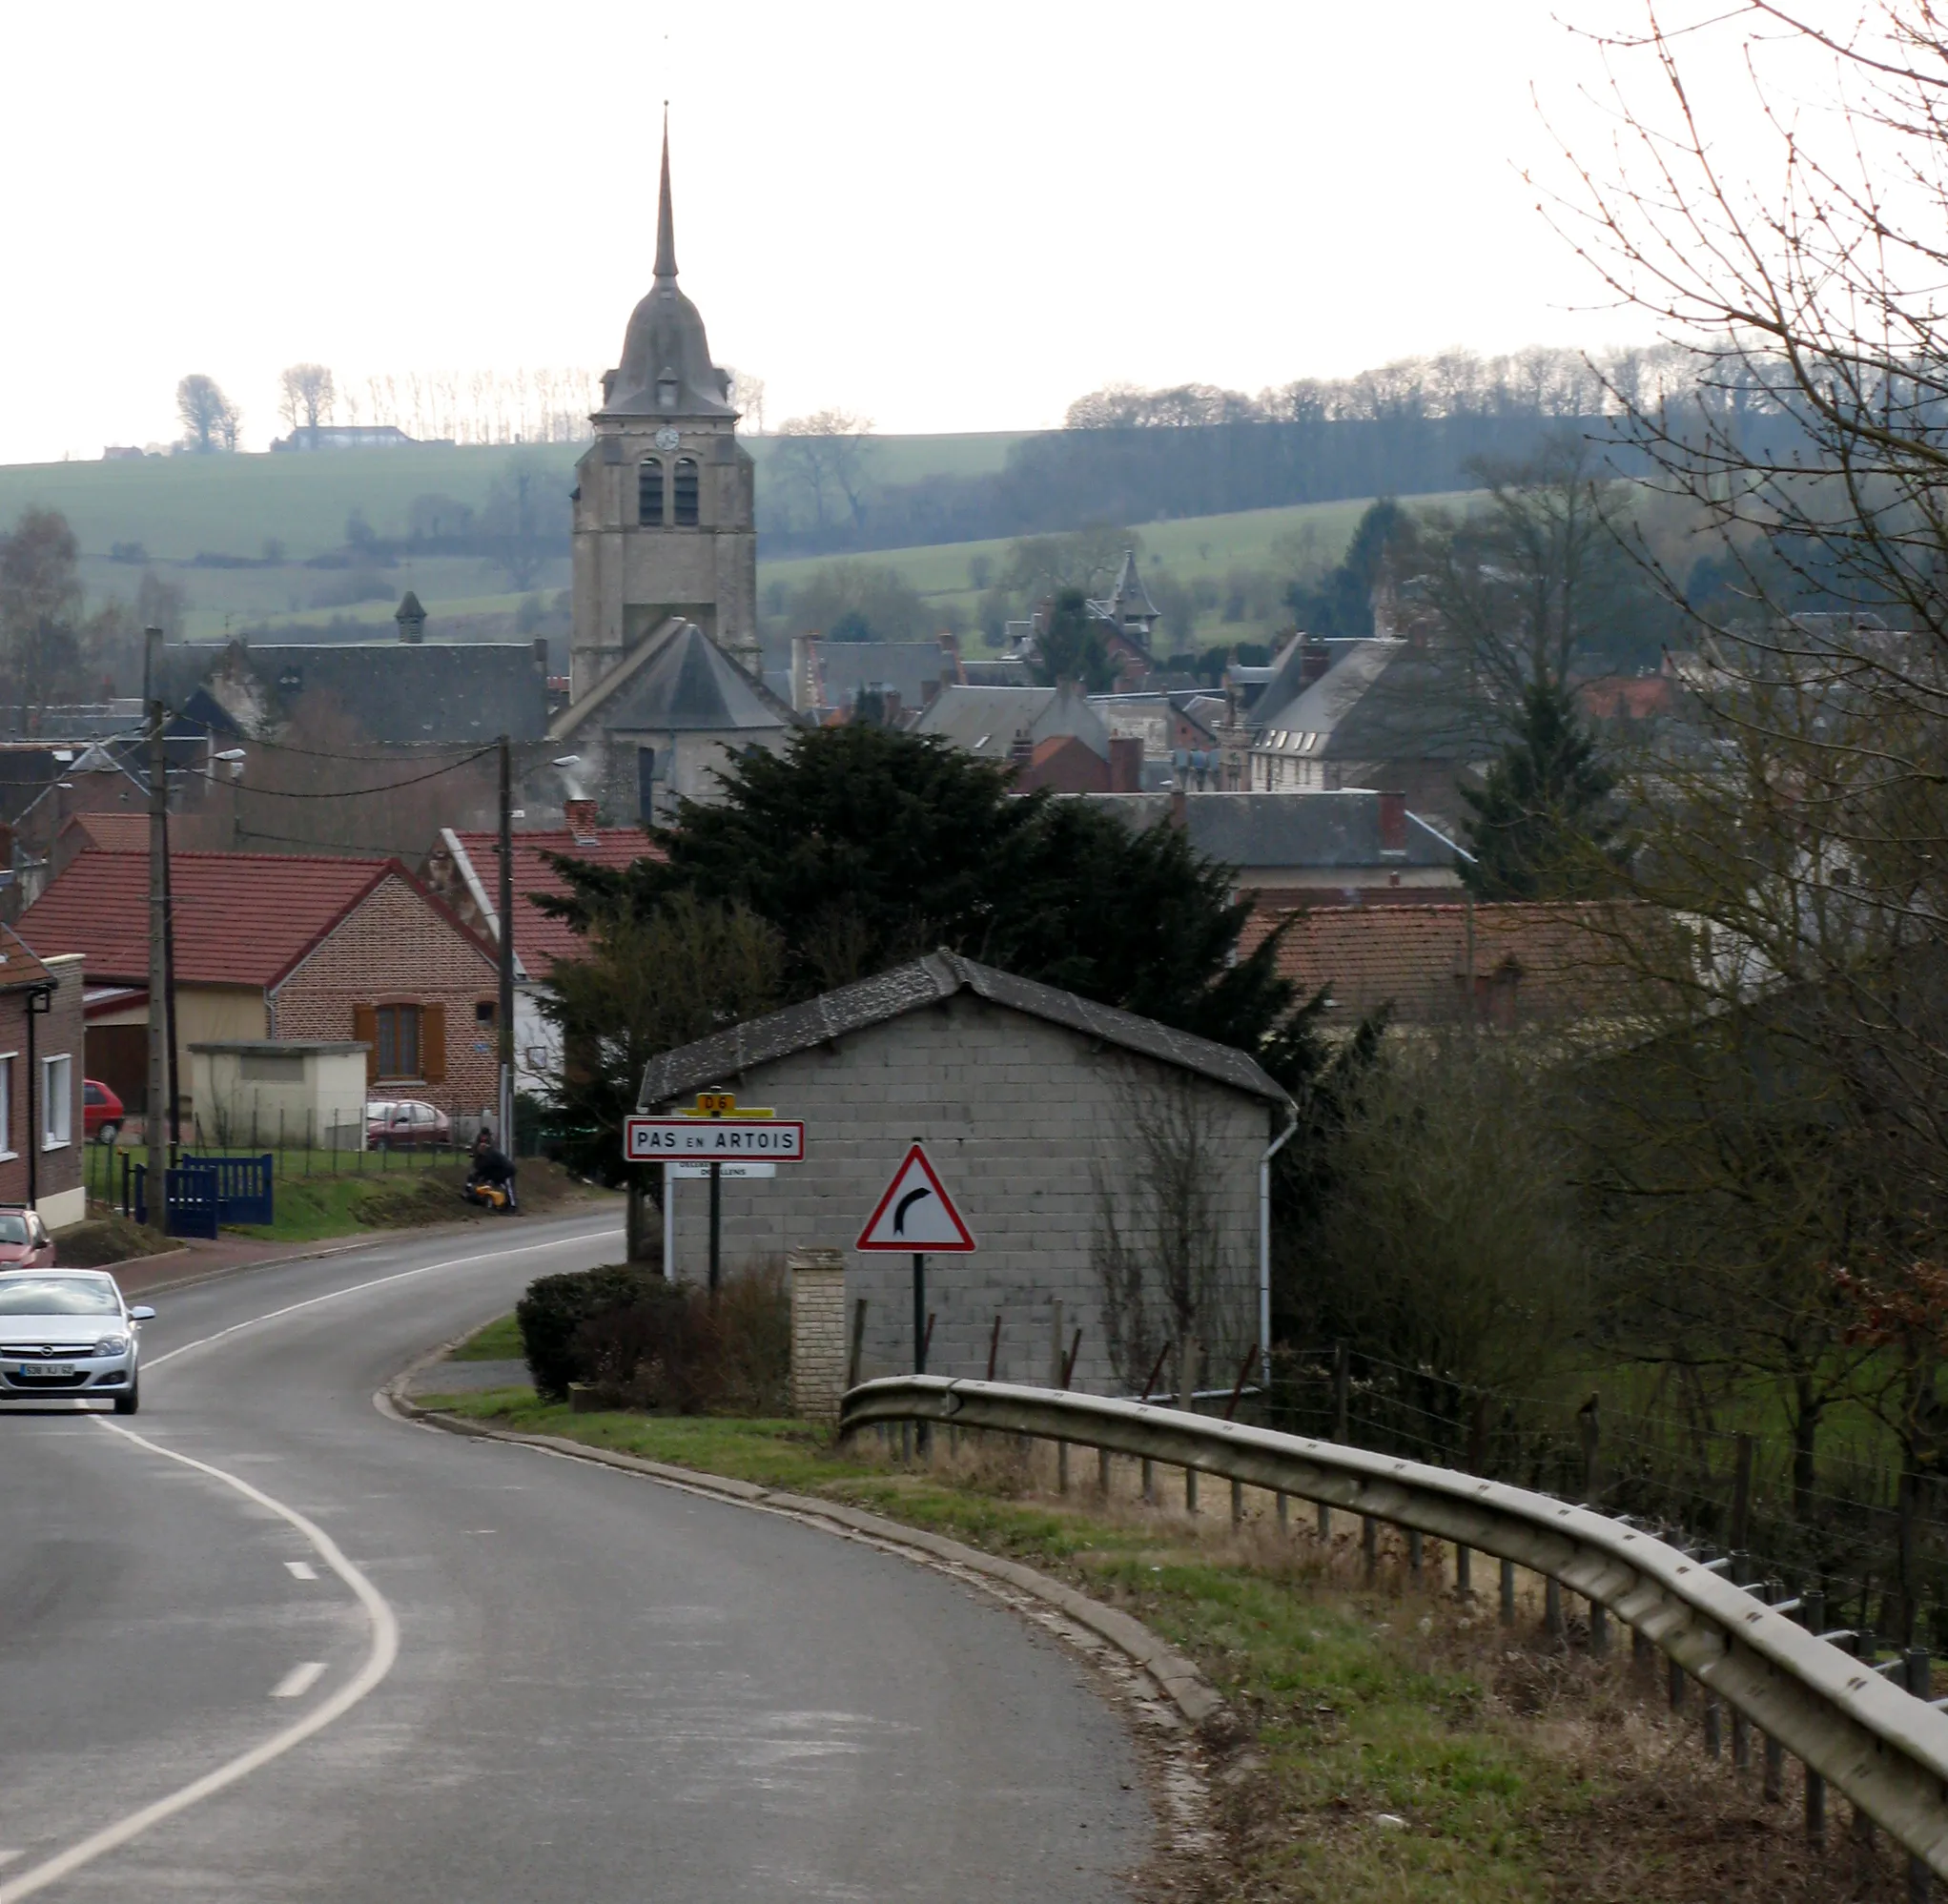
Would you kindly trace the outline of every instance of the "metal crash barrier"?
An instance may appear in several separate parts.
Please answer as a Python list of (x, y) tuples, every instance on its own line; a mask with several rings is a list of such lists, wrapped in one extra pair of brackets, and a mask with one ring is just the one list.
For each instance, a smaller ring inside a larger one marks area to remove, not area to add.
[[(1845, 1650), (1721, 1575), (1722, 1562), (1704, 1562), (1627, 1523), (1528, 1490), (1407, 1460), (1152, 1405), (999, 1382), (898, 1376), (863, 1383), (843, 1397), (840, 1434), (889, 1422), (934, 1423), (1079, 1444), (1303, 1499), (1454, 1545), (1462, 1570), (1470, 1549), (1529, 1570), (1588, 1599), (1595, 1646), (1608, 1612), (1670, 1659), (1673, 1704), (1687, 1675), (1733, 1710), (1735, 1741), (1747, 1721), (1767, 1736), (1769, 1788), (1779, 1750), (1806, 1766), (1808, 1832), (1822, 1833), (1828, 1783), (1911, 1853), (1910, 1894), (1926, 1894), (1926, 1872), (1948, 1878), (1948, 1715)], [(1707, 1742), (1716, 1740), (1714, 1706), (1707, 1711)]]

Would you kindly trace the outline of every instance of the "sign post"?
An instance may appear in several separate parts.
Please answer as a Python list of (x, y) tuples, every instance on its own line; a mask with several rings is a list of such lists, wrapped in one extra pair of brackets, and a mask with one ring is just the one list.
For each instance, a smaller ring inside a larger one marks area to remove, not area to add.
[[(910, 1253), (912, 1270), (913, 1367), (916, 1374), (925, 1374), (928, 1336), (925, 1281), (926, 1258), (929, 1253), (971, 1254), (977, 1244), (918, 1140), (910, 1148), (853, 1245), (860, 1252)], [(925, 1424), (919, 1445), (925, 1450)]]
[[(805, 1159), (805, 1128), (802, 1120), (777, 1119), (769, 1107), (738, 1107), (734, 1093), (699, 1091), (695, 1106), (669, 1116), (629, 1116), (625, 1123), (625, 1157), (627, 1162), (707, 1163), (710, 1181), (708, 1290), (713, 1299), (719, 1291), (721, 1272), (721, 1174), (723, 1164), (795, 1162)], [(666, 1200), (670, 1196), (670, 1177), (666, 1174)], [(666, 1219), (666, 1238), (673, 1238), (673, 1229)]]

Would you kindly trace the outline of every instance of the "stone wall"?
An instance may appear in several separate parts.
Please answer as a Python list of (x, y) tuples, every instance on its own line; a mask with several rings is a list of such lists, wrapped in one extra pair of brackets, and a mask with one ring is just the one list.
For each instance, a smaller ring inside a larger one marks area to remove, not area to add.
[[(1208, 1384), (1228, 1382), (1257, 1336), (1258, 1159), (1282, 1119), (1270, 1103), (967, 994), (724, 1080), (744, 1100), (807, 1121), (808, 1161), (778, 1166), (775, 1178), (729, 1180), (722, 1184), (725, 1268), (810, 1247), (845, 1251), (847, 1298), (869, 1299), (862, 1377), (912, 1369), (912, 1259), (853, 1253), (851, 1245), (911, 1143), (919, 1138), (980, 1245), (976, 1255), (928, 1258), (927, 1305), (936, 1317), (928, 1372), (961, 1377), (985, 1375), (995, 1316), (1002, 1318), (996, 1378), (1041, 1383), (1047, 1377), (1056, 1300), (1063, 1303), (1067, 1330), (1083, 1329), (1074, 1383), (1093, 1393), (1121, 1392), (1128, 1382), (1108, 1353), (1101, 1278), (1096, 1260), (1107, 1198), (1127, 1240), (1138, 1246), (1142, 1147), (1132, 1125), (1134, 1102), (1190, 1104), (1209, 1136), (1216, 1284), (1203, 1335)], [(707, 1262), (708, 1183), (686, 1179), (674, 1185), (677, 1275), (701, 1281)]]

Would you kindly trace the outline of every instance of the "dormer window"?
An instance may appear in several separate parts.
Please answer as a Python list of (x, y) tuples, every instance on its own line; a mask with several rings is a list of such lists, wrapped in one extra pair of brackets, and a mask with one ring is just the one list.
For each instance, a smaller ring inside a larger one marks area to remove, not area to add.
[(674, 522), (676, 526), (697, 526), (699, 520), (699, 468), (696, 460), (683, 456), (675, 462), (673, 486)]
[(658, 376), (656, 386), (657, 404), (660, 409), (672, 412), (677, 406), (679, 388), (677, 377), (672, 369), (666, 368)]
[(664, 466), (660, 459), (652, 457), (645, 460), (640, 465), (638, 490), (639, 524), (662, 526), (664, 520)]

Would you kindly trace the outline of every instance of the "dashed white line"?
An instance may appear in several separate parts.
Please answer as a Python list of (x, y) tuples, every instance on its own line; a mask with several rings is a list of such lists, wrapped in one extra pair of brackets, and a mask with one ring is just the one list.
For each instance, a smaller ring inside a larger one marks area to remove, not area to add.
[(296, 1667), (280, 1680), (272, 1692), (271, 1697), (281, 1699), (300, 1697), (313, 1687), (325, 1670), (324, 1663), (309, 1662)]
[(290, 1573), (297, 1579), (306, 1581), (315, 1581), (318, 1577), (316, 1570), (307, 1561), (293, 1560), (283, 1563)]
[(212, 1478), (283, 1520), (306, 1539), (324, 1565), (349, 1587), (367, 1613), (372, 1644), (365, 1663), (343, 1686), (294, 1724), (191, 1783), (0, 1884), (0, 1904), (18, 1904), (142, 1834), (151, 1827), (183, 1812), (273, 1762), (343, 1716), (385, 1679), (399, 1655), (399, 1621), (387, 1602), (323, 1529), (291, 1507), (233, 1474), (146, 1439), (100, 1416), (92, 1416), (94, 1424), (140, 1448)]

